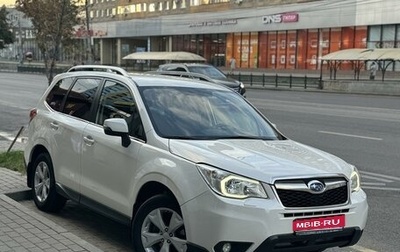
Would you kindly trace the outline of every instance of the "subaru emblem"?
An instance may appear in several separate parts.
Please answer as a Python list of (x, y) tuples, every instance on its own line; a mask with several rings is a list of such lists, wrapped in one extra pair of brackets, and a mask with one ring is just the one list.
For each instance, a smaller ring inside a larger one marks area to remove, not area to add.
[(310, 189), (312, 193), (321, 193), (325, 191), (325, 185), (321, 182), (317, 180), (313, 180), (311, 181), (310, 181), (307, 185), (309, 189)]

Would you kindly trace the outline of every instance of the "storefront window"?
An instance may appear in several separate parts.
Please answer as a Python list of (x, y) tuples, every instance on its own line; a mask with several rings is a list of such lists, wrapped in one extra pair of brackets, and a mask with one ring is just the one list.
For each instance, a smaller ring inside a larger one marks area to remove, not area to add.
[(382, 47), (381, 38), (381, 26), (371, 26), (370, 25), (369, 30), (368, 48), (380, 48)]
[(267, 68), (271, 68), (273, 69), (277, 68), (277, 33), (275, 32), (268, 32), (268, 44), (269, 48), (268, 59), (268, 63)]
[(297, 68), (302, 69), (306, 69), (307, 49), (308, 31), (306, 30), (298, 30), (297, 33)]
[(241, 53), (240, 55), (241, 49), (241, 33), (235, 33), (233, 36), (233, 58), (237, 59), (236, 60), (236, 63), (237, 67), (242, 67), (241, 62)]
[(261, 32), (259, 35), (259, 50), (258, 63), (260, 68), (265, 68), (267, 67), (268, 53), (268, 32)]
[(354, 38), (355, 34), (354, 27), (345, 27), (343, 28), (342, 29), (342, 43), (341, 50), (346, 49), (354, 48)]
[(341, 43), (342, 39), (341, 37), (342, 31), (341, 33), (341, 28), (332, 28), (331, 31), (331, 35), (330, 33), (331, 38), (330, 47), (330, 53), (338, 51), (342, 49), (341, 47)]
[(254, 32), (250, 34), (250, 46), (249, 51), (250, 49), (249, 56), (250, 63), (249, 66), (251, 68), (257, 68), (258, 66), (258, 33)]
[(367, 27), (365, 26), (361, 27), (357, 27), (356, 29), (355, 40), (355, 48), (367, 48), (366, 44), (367, 38)]
[(394, 48), (395, 42), (395, 33), (396, 35), (395, 28), (396, 28), (395, 25), (384, 25), (382, 29), (382, 48)]
[(234, 45), (234, 37), (232, 33), (228, 33), (226, 39), (226, 55), (225, 66), (228, 67), (229, 65), (229, 60), (233, 57)]
[(318, 50), (319, 48), (319, 33), (317, 29), (313, 29), (308, 31), (308, 40), (307, 59), (307, 69), (317, 69)]
[(287, 47), (286, 60), (287, 60), (286, 64), (286, 68), (289, 69), (295, 69), (296, 64), (296, 59), (297, 41), (297, 35), (296, 31), (288, 31), (287, 36)]

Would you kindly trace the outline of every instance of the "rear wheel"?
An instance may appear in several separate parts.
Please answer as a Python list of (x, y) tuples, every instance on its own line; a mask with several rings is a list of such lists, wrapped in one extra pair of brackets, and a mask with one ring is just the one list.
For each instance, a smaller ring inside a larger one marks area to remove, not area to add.
[(67, 200), (56, 192), (55, 180), (52, 162), (50, 156), (46, 153), (41, 153), (36, 159), (34, 163), (33, 169), (33, 180), (32, 195), (35, 203), (38, 208), (43, 211), (50, 212), (57, 212), (63, 208)]
[(159, 195), (151, 198), (144, 203), (139, 209), (134, 219), (132, 227), (132, 234), (134, 249), (137, 252), (158, 252), (162, 251), (171, 252), (187, 252), (186, 239), (186, 235), (183, 218), (179, 206), (171, 198), (165, 195)]

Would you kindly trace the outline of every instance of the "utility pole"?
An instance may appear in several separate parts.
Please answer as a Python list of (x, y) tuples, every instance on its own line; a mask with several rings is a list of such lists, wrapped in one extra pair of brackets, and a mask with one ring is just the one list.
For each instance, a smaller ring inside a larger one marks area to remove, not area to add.
[(90, 13), (89, 8), (91, 5), (90, 3), (89, 5), (89, 0), (85, 0), (85, 5), (86, 23), (86, 31), (87, 31), (86, 35), (87, 53), (88, 57), (87, 57), (89, 65), (90, 63), (91, 65), (94, 61), (94, 51), (92, 43), (92, 36), (90, 28)]
[(23, 53), (22, 36), (22, 31), (21, 26), (20, 17), (18, 17), (18, 31), (19, 37), (18, 35), (19, 43), (19, 62), (22, 66), (23, 62)]

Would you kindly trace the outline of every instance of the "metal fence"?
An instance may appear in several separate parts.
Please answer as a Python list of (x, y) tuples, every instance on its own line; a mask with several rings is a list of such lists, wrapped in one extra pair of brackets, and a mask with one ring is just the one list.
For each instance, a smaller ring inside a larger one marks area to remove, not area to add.
[(310, 88), (315, 89), (321, 89), (322, 87), (320, 78), (316, 77), (308, 77), (307, 75), (301, 76), (296, 75), (296, 76), (285, 74), (280, 75), (278, 74), (273, 75), (246, 73), (242, 73), (238, 72), (240, 73), (234, 75), (230, 75), (230, 77), (238, 80), (249, 86), (260, 87), (273, 87), (278, 88), (282, 87), (287, 88), (302, 88), (306, 89)]

